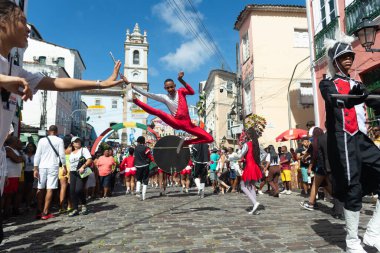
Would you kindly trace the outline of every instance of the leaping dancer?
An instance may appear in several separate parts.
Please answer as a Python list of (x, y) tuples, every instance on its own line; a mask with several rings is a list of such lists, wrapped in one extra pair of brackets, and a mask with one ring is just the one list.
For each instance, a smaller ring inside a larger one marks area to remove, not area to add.
[[(181, 140), (177, 148), (177, 154), (179, 154), (182, 146), (187, 146), (191, 144), (210, 143), (214, 141), (211, 135), (201, 128), (193, 124), (189, 115), (188, 107), (186, 97), (188, 95), (194, 95), (194, 91), (190, 85), (183, 81), (184, 73), (182, 70), (178, 75), (178, 81), (185, 87), (176, 90), (176, 85), (172, 79), (166, 79), (164, 82), (164, 89), (167, 90), (168, 94), (156, 94), (150, 93), (131, 84), (132, 89), (142, 95), (165, 104), (168, 108), (171, 114), (166, 113), (160, 110), (154, 108), (144, 103), (137, 98), (135, 93), (133, 93), (133, 102), (149, 114), (154, 115), (158, 117), (167, 124), (177, 130), (182, 130), (197, 137), (197, 138), (187, 140), (181, 139)], [(121, 75), (121, 78), (127, 83), (129, 83), (125, 76)]]

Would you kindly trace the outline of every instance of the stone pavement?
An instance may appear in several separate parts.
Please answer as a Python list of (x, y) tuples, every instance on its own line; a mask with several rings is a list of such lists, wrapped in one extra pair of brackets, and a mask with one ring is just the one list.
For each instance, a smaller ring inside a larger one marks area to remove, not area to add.
[[(36, 221), (31, 214), (23, 217), (13, 218), (5, 222), (6, 237), (0, 248), (0, 252), (189, 252), (330, 252), (344, 252), (344, 222), (331, 217), (330, 211), (331, 203), (320, 202), (321, 209), (317, 211), (301, 210), (299, 203), (305, 199), (296, 193), (275, 198), (260, 194), (257, 200), (265, 206), (260, 215), (248, 215), (246, 209), (250, 207), (249, 199), (243, 194), (231, 193), (224, 195), (212, 195), (209, 188), (205, 199), (199, 199), (194, 190), (189, 195), (181, 194), (178, 188), (169, 188), (169, 197), (158, 197), (158, 189), (149, 189), (147, 201), (140, 201), (134, 196), (120, 194), (112, 198), (97, 200), (89, 203), (90, 214), (86, 216), (69, 217), (64, 215), (45, 221)], [(367, 222), (374, 209), (371, 204), (365, 204), (361, 218), (360, 235), (364, 233)], [(368, 252), (377, 252), (370, 249)]]

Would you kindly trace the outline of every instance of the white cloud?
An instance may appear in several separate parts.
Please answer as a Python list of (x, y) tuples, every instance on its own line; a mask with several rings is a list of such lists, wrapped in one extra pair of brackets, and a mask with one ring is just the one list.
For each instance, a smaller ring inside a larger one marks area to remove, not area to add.
[(175, 52), (168, 54), (160, 59), (166, 66), (167, 68), (174, 69), (178, 71), (182, 70), (190, 72), (198, 70), (201, 65), (206, 62), (206, 60), (210, 57), (209, 54), (203, 45), (199, 41), (194, 39), (194, 40), (189, 41), (181, 44), (179, 48), (177, 48)]
[[(159, 59), (166, 64), (168, 68), (180, 68), (190, 72), (196, 70), (212, 56), (212, 54), (208, 48), (198, 40), (202, 37), (205, 44), (212, 44), (208, 41), (204, 37), (199, 23), (195, 21), (198, 15), (202, 20), (204, 16), (200, 13), (195, 13), (191, 7), (185, 4), (185, 1), (173, 0), (165, 1), (165, 0), (153, 6), (152, 12), (156, 15), (168, 25), (168, 30), (169, 32), (178, 34), (185, 39), (174, 52), (171, 52)], [(203, 0), (194, 0), (192, 4), (196, 5), (200, 4)], [(197, 34), (199, 38), (195, 38), (193, 33)], [(182, 17), (182, 21), (178, 16), (178, 13)], [(175, 10), (176, 7), (181, 10)], [(189, 26), (192, 31), (189, 31)]]
[(154, 67), (149, 67), (148, 72), (149, 75), (152, 76), (158, 76), (159, 75), (159, 71)]

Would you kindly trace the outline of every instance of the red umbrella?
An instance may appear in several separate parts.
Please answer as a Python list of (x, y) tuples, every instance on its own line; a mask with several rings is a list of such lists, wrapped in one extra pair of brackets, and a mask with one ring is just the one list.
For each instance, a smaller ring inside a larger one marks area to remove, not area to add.
[(306, 130), (300, 129), (289, 129), (284, 132), (277, 137), (275, 138), (276, 142), (281, 142), (291, 140), (297, 140), (308, 136), (308, 132)]

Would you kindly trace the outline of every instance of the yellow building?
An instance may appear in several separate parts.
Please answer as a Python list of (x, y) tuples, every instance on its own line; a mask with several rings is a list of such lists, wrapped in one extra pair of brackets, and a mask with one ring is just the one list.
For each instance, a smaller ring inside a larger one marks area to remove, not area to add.
[[(307, 121), (314, 120), (313, 93), (311, 81), (309, 53), (309, 39), (306, 12), (306, 8), (302, 6), (280, 5), (257, 5), (253, 4), (245, 7), (238, 17), (234, 27), (239, 32), (240, 44), (240, 63), (242, 78), (243, 110), (245, 117), (253, 113), (265, 117), (268, 125), (260, 141), (264, 145), (275, 144), (275, 137), (290, 127), (306, 129)], [(289, 85), (290, 111), (288, 118), (288, 89)]]

